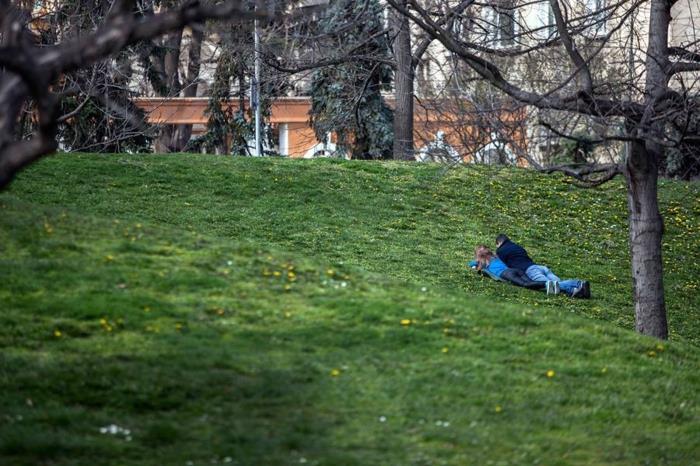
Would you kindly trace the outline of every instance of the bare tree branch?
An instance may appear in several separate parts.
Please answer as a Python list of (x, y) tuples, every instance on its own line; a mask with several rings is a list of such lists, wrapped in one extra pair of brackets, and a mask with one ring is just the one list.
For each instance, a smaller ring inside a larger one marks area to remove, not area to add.
[[(102, 24), (93, 32), (75, 37), (58, 44), (39, 47), (33, 44), (25, 18), (6, 2), (0, 5), (0, 15), (2, 19), (2, 44), (0, 48), (0, 66), (4, 68), (4, 73), (0, 74), (0, 189), (6, 186), (20, 169), (55, 150), (57, 146), (55, 138), (60, 117), (57, 111), (60, 99), (51, 92), (51, 85), (62, 75), (91, 65), (122, 50), (126, 47), (174, 31), (180, 31), (187, 25), (203, 23), (208, 20), (233, 19), (237, 21), (272, 17), (275, 10), (251, 9), (249, 3), (242, 0), (217, 3), (193, 0), (185, 2), (178, 7), (138, 18), (133, 14), (128, 1), (116, 3)], [(38, 130), (29, 140), (13, 142), (11, 138), (19, 113), (29, 96), (35, 101), (39, 122)], [(295, 17), (296, 13), (290, 13), (286, 17)], [(123, 109), (114, 109), (121, 114)]]

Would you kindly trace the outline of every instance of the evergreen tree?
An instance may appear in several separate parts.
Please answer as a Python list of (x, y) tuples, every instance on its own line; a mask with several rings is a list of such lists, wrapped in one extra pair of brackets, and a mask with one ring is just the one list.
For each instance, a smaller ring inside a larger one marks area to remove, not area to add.
[(392, 76), (389, 40), (384, 32), (382, 9), (378, 0), (359, 1), (339, 0), (331, 4), (327, 12), (318, 24), (318, 34), (328, 42), (327, 47), (332, 47), (343, 55), (352, 51), (351, 57), (340, 64), (321, 68), (313, 74), (311, 88), (311, 123), (318, 140), (325, 140), (328, 133), (336, 133), (337, 144), (341, 153), (350, 152), (352, 158), (361, 159), (391, 158), (393, 141), (393, 112), (386, 104), (381, 94), (381, 90), (389, 90)]
[[(204, 136), (203, 143), (206, 151), (221, 154), (250, 155), (247, 141), (254, 135), (253, 123), (245, 118), (246, 80), (250, 68), (248, 53), (242, 53), (246, 47), (232, 47), (232, 44), (239, 44), (239, 41), (230, 40), (234, 37), (246, 36), (248, 32), (237, 26), (227, 34), (229, 40), (222, 42), (214, 78), (210, 91), (208, 106), (206, 112), (208, 116), (207, 131)], [(237, 106), (233, 107), (230, 103), (231, 96), (237, 98)], [(232, 96), (232, 88), (236, 88)]]

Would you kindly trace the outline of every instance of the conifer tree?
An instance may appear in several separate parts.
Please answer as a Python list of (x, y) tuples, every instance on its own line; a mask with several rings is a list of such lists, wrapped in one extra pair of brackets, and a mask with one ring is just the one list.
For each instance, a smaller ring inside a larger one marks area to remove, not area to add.
[(313, 74), (311, 88), (312, 105), (311, 110), (311, 122), (318, 140), (326, 140), (327, 133), (335, 133), (339, 149), (343, 154), (349, 152), (353, 159), (390, 158), (392, 153), (393, 135), (393, 114), (381, 95), (381, 90), (389, 90), (392, 76), (389, 41), (383, 23), (383, 11), (378, 0), (368, 0), (360, 2), (340, 0), (332, 3), (318, 24), (319, 34), (327, 42), (326, 46), (349, 52), (351, 58), (342, 63), (318, 69)]

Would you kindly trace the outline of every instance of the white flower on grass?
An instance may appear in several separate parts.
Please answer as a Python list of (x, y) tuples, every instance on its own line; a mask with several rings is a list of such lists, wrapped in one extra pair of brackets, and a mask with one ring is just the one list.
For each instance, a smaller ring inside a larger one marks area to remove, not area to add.
[(384, 416), (380, 416), (379, 418), (379, 422), (383, 423), (386, 422), (387, 418)]
[(223, 459), (224, 464), (225, 463), (230, 463), (232, 462), (232, 458), (228, 456)]
[(427, 291), (427, 287), (422, 287), (421, 290), (422, 292), (426, 292)]
[(123, 428), (115, 424), (109, 424), (111, 425), (100, 427), (98, 431), (102, 434), (119, 435), (123, 435), (126, 441), (131, 441), (132, 438), (130, 429)]

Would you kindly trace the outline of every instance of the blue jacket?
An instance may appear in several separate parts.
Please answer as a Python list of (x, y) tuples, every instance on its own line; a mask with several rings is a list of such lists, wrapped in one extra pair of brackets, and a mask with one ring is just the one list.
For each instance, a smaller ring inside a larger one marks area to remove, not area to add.
[[(500, 280), (502, 274), (507, 268), (505, 264), (498, 257), (494, 257), (486, 268), (482, 269), (481, 271), (492, 278), (496, 280)], [(478, 265), (477, 261), (474, 260), (469, 263), (469, 266), (476, 269)]]
[(510, 268), (521, 269), (524, 273), (527, 269), (527, 268), (535, 264), (523, 247), (507, 239), (496, 251), (497, 256)]

